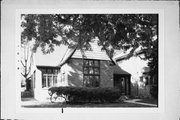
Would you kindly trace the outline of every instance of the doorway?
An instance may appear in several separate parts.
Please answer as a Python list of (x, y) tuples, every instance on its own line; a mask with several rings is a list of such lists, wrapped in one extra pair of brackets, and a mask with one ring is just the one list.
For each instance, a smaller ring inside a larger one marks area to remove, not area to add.
[(114, 74), (114, 88), (120, 89), (120, 90), (123, 96), (124, 95), (130, 95), (130, 75), (124, 75)]

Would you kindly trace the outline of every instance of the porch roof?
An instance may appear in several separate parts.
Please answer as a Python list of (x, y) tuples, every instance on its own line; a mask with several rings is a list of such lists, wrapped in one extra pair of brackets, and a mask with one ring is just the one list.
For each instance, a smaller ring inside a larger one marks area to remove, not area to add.
[(120, 66), (116, 65), (114, 66), (113, 67), (113, 74), (120, 74), (123, 75), (121, 74), (126, 75), (131, 75), (131, 74), (122, 69)]

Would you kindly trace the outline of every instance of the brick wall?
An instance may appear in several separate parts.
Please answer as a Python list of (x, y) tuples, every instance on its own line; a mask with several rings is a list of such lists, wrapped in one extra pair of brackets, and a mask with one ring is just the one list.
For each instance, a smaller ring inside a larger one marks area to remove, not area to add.
[(70, 60), (67, 65), (66, 68), (67, 79), (68, 81), (68, 86), (73, 86), (82, 87), (83, 85), (83, 63), (82, 59), (70, 59)]
[(100, 75), (101, 79), (100, 77), (101, 80), (100, 85), (102, 87), (113, 87), (113, 70), (111, 66), (109, 65), (109, 61), (101, 61), (100, 64), (100, 71), (101, 77)]
[[(68, 86), (75, 86), (82, 87), (83, 85), (83, 60), (81, 59), (70, 59), (70, 60), (66, 66), (66, 71), (68, 82)], [(113, 87), (113, 72), (111, 66), (109, 66), (109, 62), (107, 61), (100, 61), (100, 87)]]

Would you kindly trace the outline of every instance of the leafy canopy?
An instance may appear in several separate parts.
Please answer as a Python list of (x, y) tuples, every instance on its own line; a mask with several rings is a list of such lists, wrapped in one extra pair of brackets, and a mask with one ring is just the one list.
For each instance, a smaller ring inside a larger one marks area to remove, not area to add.
[(66, 44), (71, 46), (76, 45), (81, 49), (89, 49), (89, 42), (96, 37), (99, 39), (98, 43), (105, 49), (109, 50), (110, 49), (119, 49), (128, 50), (129, 48), (133, 48), (132, 52), (140, 46), (144, 49), (148, 49), (151, 48), (154, 36), (157, 36), (157, 14), (25, 14), (21, 16), (23, 20), (21, 25), (23, 29), (21, 36), (21, 40), (23, 44), (24, 41), (30, 41), (33, 39), (35, 40), (35, 44), (33, 49), (35, 52), (37, 48), (41, 46), (43, 53), (49, 53), (53, 51), (54, 45)]
[(53, 52), (55, 45), (59, 45), (64, 44), (72, 47), (75, 46), (79, 49), (85, 50), (90, 49), (89, 43), (93, 38), (98, 38), (98, 45), (103, 46), (109, 56), (112, 57), (115, 49), (122, 50), (126, 50), (130, 49), (129, 56), (128, 54), (127, 59), (134, 55), (137, 48), (141, 48), (140, 53), (143, 53), (146, 59), (150, 60), (149, 65), (151, 69), (151, 74), (157, 74), (158, 62), (158, 14), (24, 14), (21, 16), (22, 20), (21, 26), (23, 29), (21, 36), (21, 42), (22, 44), (28, 41), (35, 40), (33, 48), (34, 53), (40, 46), (44, 54), (48, 53)]

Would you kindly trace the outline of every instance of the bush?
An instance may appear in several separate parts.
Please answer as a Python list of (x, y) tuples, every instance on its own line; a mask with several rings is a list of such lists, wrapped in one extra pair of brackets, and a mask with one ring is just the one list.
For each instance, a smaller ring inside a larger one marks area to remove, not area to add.
[(153, 98), (157, 99), (158, 97), (158, 86), (156, 85), (152, 85), (150, 88), (150, 93)]
[(91, 102), (113, 102), (120, 98), (121, 95), (119, 90), (118, 89), (110, 88), (94, 88), (78, 87), (51, 87), (53, 88), (49, 88), (49, 95), (53, 96), (51, 95), (56, 92), (57, 95), (63, 95), (67, 96), (68, 100), (68, 102), (73, 103), (77, 103), (84, 102), (82, 103)]

